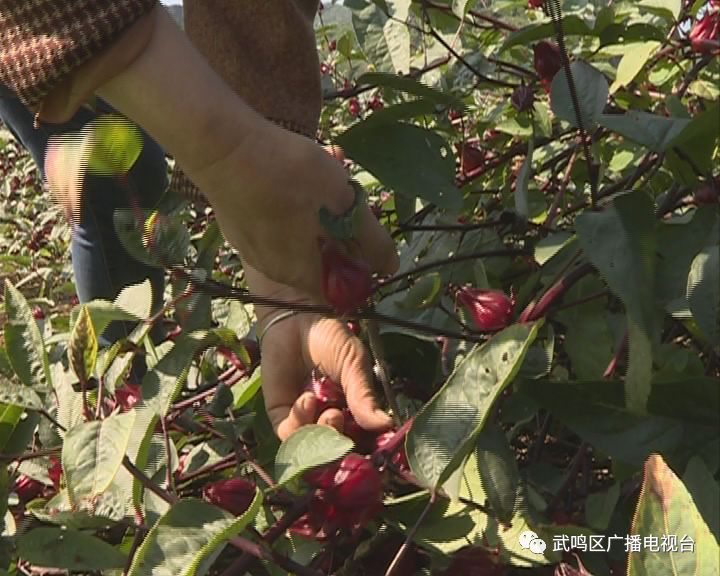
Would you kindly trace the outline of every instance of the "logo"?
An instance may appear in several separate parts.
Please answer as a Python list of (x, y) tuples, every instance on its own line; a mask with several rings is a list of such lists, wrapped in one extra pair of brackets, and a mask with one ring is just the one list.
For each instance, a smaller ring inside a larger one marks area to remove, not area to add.
[(546, 542), (538, 537), (537, 533), (531, 530), (525, 530), (519, 536), (519, 544), (523, 549), (527, 549), (536, 554), (543, 554), (546, 548)]

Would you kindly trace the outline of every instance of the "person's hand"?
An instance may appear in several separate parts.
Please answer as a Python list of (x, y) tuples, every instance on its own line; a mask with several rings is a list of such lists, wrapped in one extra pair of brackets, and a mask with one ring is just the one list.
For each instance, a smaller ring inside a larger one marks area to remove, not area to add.
[[(255, 146), (240, 146), (238, 150), (242, 155), (233, 154), (212, 166), (201, 176), (207, 179), (205, 187), (224, 235), (229, 242), (239, 249), (244, 259), (271, 279), (299, 289), (316, 299), (321, 297), (321, 263), (318, 239), (328, 237), (319, 220), (318, 213), (323, 206), (336, 215), (345, 212), (353, 203), (354, 191), (341, 164), (313, 141), (267, 123), (255, 137)], [(398, 265), (398, 259), (392, 239), (373, 215), (367, 203), (363, 201), (360, 220), (354, 238), (356, 255), (364, 259), (374, 271), (386, 274), (394, 272)], [(247, 167), (241, 171), (239, 165)]]
[[(366, 430), (381, 431), (391, 428), (392, 421), (388, 414), (379, 409), (373, 393), (371, 363), (369, 355), (361, 341), (351, 333), (344, 322), (314, 314), (299, 313), (272, 324), (263, 335), (261, 345), (263, 393), (268, 416), (278, 437), (283, 441), (302, 425), (317, 423), (328, 425), (342, 431), (344, 418), (340, 410), (332, 407), (316, 415), (316, 400), (311, 392), (302, 392), (314, 366), (319, 366), (325, 374), (342, 387), (349, 408), (356, 422)], [(253, 293), (286, 301), (310, 303), (310, 299), (295, 289), (272, 282), (250, 266), (246, 266), (246, 277)], [(282, 311), (272, 307), (256, 306), (259, 334), (263, 333), (268, 324)]]

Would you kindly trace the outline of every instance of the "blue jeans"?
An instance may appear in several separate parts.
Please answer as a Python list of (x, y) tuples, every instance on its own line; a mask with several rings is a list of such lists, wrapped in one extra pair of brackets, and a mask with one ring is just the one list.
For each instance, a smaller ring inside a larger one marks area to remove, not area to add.
[[(117, 209), (130, 208), (129, 187), (138, 195), (138, 203), (144, 208), (153, 208), (167, 188), (167, 170), (164, 152), (143, 130), (143, 145), (141, 154), (128, 175), (130, 187), (121, 185), (118, 179), (110, 176), (86, 175), (83, 186), (83, 220), (74, 228), (71, 245), (71, 255), (77, 293), (81, 303), (96, 299), (114, 300), (123, 287), (150, 279), (153, 292), (153, 311), (162, 307), (164, 292), (164, 270), (147, 266), (133, 258), (123, 247), (115, 231), (112, 213)], [(41, 123), (38, 129), (33, 128), (33, 115), (17, 98), (13, 92), (0, 83), (0, 119), (31, 154), (43, 175), (45, 155), (50, 137), (79, 131), (99, 114), (118, 113), (106, 103), (98, 100), (97, 113), (82, 107), (69, 122), (58, 124)], [(130, 322), (112, 322), (101, 336), (101, 344), (108, 344), (128, 335), (133, 328)]]

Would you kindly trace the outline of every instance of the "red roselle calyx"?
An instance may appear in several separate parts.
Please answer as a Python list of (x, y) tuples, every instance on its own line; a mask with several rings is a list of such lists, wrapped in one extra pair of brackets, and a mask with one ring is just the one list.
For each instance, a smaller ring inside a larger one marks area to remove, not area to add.
[(115, 391), (115, 397), (117, 404), (121, 407), (121, 411), (124, 412), (129, 410), (138, 402), (142, 395), (142, 388), (140, 384), (126, 383)]
[(59, 488), (62, 474), (62, 466), (60, 460), (57, 456), (50, 456), (50, 464), (48, 468), (48, 475), (50, 479), (53, 483), (54, 488), (57, 489)]
[(696, 20), (688, 35), (693, 52), (704, 53), (711, 53), (716, 51), (720, 51), (720, 8), (719, 3), (711, 2), (708, 7), (702, 18)]
[(529, 0), (528, 3), (528, 7), (532, 9), (538, 8), (542, 8), (544, 4), (545, 0)]
[(254, 499), (256, 492), (256, 488), (254, 483), (243, 478), (231, 478), (210, 483), (205, 485), (203, 489), (203, 496), (205, 500), (237, 516), (243, 514), (248, 508)]
[(316, 415), (318, 416), (328, 408), (335, 408), (342, 409), (345, 405), (345, 400), (342, 389), (334, 381), (317, 369), (313, 369), (310, 379), (309, 379), (304, 388), (305, 391), (309, 391), (313, 393), (317, 401)]
[(467, 310), (480, 330), (485, 331), (498, 331), (510, 324), (514, 306), (514, 301), (503, 292), (499, 290), (490, 289), (484, 290), (465, 286), (456, 291), (456, 298)]
[(337, 242), (332, 241), (321, 241), (320, 245), (322, 265), (322, 289), (325, 300), (340, 314), (346, 313), (364, 304), (373, 291), (371, 272), (368, 264), (361, 260), (353, 258), (343, 252)]
[(545, 41), (541, 41), (533, 47), (534, 55), (534, 68), (547, 91), (555, 75), (562, 67), (562, 60), (560, 51), (557, 45), (553, 43)]
[(15, 482), (14, 490), (22, 502), (27, 502), (41, 495), (44, 489), (44, 484), (22, 473)]

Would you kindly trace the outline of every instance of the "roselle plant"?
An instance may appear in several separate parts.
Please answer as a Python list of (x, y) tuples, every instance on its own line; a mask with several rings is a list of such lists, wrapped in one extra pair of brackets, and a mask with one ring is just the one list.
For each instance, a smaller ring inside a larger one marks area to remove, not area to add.
[[(257, 296), (247, 292), (239, 254), (224, 243), (211, 209), (167, 195), (155, 209), (116, 214), (116, 227), (129, 253), (167, 271), (168, 292), (163, 310), (154, 311), (149, 283), (127, 287), (115, 301), (76, 302), (68, 254), (70, 234), (46, 196), (31, 159), (0, 127), (0, 245), (4, 288), (0, 362), (0, 573), (167, 574), (507, 575), (677, 576), (718, 573), (718, 379), (720, 375), (718, 198), (720, 61), (717, 52), (718, 1), (569, 2), (522, 0), (489, 3), (347, 0), (324, 7), (316, 22), (325, 103), (318, 138), (348, 169), (357, 193), (395, 238), (401, 263), (395, 276), (373, 276), (352, 249), (353, 214), (336, 221), (320, 212), (328, 236), (320, 243), (326, 314), (338, 316), (368, 348), (368, 368), (380, 406), (396, 419), (391, 431), (367, 431), (356, 422), (340, 386), (317, 368), (287, 386), (313, 392), (321, 411), (334, 407), (342, 413), (341, 430), (309, 424), (279, 443), (265, 414), (259, 351), (251, 330)], [(78, 134), (70, 143), (99, 146), (121, 178), (140, 150), (117, 117), (96, 134)], [(107, 347), (99, 335), (116, 319), (132, 327), (127, 337)], [(277, 307), (304, 313), (300, 305), (279, 301)]]

